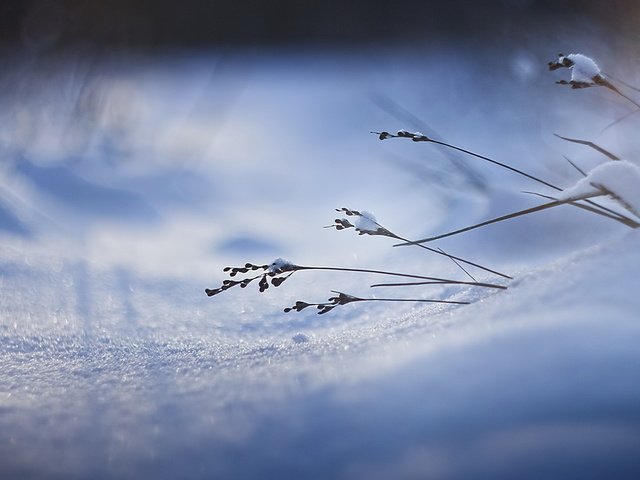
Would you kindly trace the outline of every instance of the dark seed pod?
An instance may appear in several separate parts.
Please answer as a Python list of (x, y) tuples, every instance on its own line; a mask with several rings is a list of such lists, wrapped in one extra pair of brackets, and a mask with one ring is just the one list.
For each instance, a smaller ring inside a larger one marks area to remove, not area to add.
[(284, 310), (286, 314), (287, 313), (290, 312), (294, 310), (298, 312), (299, 312), (308, 307), (312, 305), (308, 303), (301, 301), (297, 301), (294, 306), (285, 308)]
[(311, 306), (309, 303), (301, 301), (297, 301), (294, 307), (293, 308), (297, 311), (299, 312), (308, 307)]
[(267, 280), (266, 276), (263, 276), (260, 281), (259, 284), (259, 289), (260, 293), (264, 292), (265, 291), (269, 288), (269, 284)]

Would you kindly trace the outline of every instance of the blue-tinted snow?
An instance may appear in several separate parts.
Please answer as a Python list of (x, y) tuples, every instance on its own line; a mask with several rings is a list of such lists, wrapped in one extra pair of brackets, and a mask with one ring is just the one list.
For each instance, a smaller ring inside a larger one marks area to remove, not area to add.
[[(295, 263), (388, 268), (442, 276), (462, 275), (450, 261), (405, 248), (391, 249), (391, 241), (327, 229), (340, 206), (373, 211), (381, 224), (408, 237), (422, 237), (539, 203), (521, 190), (547, 191), (484, 163), (427, 145), (399, 140), (380, 142), (369, 130), (416, 129), (515, 165), (564, 186), (575, 184), (577, 173), (562, 157), (564, 153), (588, 170), (603, 160), (593, 151), (557, 140), (552, 133), (592, 139), (624, 156), (634, 149), (629, 123), (599, 136), (600, 129), (627, 109), (600, 91), (572, 91), (556, 87), (546, 65), (560, 47), (526, 43), (497, 49), (426, 46), (418, 54), (390, 49), (360, 52), (193, 54), (155, 59), (65, 59), (58, 62), (17, 62), (3, 71), (0, 187), (3, 191), (0, 266), (0, 477), (12, 478), (636, 478), (640, 473), (640, 330), (636, 272), (640, 267), (640, 237), (622, 226), (568, 206), (483, 229), (437, 244), (447, 251), (516, 275), (507, 292), (444, 287), (412, 290), (410, 294), (471, 301), (471, 306), (348, 305), (326, 315), (281, 313), (296, 300), (323, 301), (333, 288), (368, 296), (375, 276), (299, 272), (282, 286), (260, 295), (254, 286), (209, 299), (203, 289), (220, 285), (223, 267), (251, 261), (263, 265), (282, 255)], [(585, 39), (602, 66), (607, 48)]]

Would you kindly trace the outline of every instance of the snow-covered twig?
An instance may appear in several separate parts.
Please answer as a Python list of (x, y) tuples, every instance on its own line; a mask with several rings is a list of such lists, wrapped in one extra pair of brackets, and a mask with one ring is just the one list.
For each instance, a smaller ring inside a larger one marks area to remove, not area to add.
[(279, 286), (296, 272), (303, 271), (326, 271), (341, 272), (364, 273), (398, 277), (429, 281), (440, 284), (464, 285), (500, 289), (506, 289), (503, 285), (475, 282), (468, 282), (437, 277), (363, 268), (336, 267), (330, 266), (309, 266), (297, 265), (281, 259), (277, 259), (270, 264), (259, 265), (247, 263), (242, 267), (225, 267), (223, 271), (228, 273), (230, 277), (235, 277), (240, 274), (245, 274), (256, 271), (262, 271), (262, 273), (239, 280), (224, 280), (221, 286), (215, 289), (205, 289), (205, 293), (209, 296), (214, 296), (232, 288), (238, 286), (245, 288), (254, 281), (259, 280), (259, 289), (261, 293), (267, 290), (270, 284), (275, 287)]
[[(636, 113), (640, 111), (640, 103), (639, 103), (624, 93), (609, 81), (593, 59), (583, 54), (574, 54), (564, 55), (560, 52), (559, 57), (556, 61), (548, 62), (549, 69), (553, 71), (559, 68), (570, 68), (572, 73), (570, 81), (562, 80), (557, 81), (556, 84), (567, 85), (571, 85), (572, 89), (577, 89), (600, 86), (607, 88), (634, 105), (638, 108), (626, 114), (604, 127), (602, 131), (603, 132)], [(638, 89), (621, 80), (613, 78), (609, 74), (609, 77), (631, 89), (638, 91)]]
[(460, 262), (508, 279), (512, 279), (512, 277), (489, 268), (459, 257), (451, 255), (440, 249), (435, 249), (413, 241), (404, 237), (400, 236), (389, 230), (376, 221), (374, 216), (369, 212), (362, 212), (344, 207), (336, 210), (348, 216), (356, 218), (355, 224), (351, 223), (347, 218), (339, 218), (334, 220), (334, 224), (324, 228), (334, 228), (338, 230), (353, 228), (361, 235), (374, 235), (383, 236), (402, 241), (437, 254), (448, 257), (450, 259), (475, 282), (477, 280), (465, 270), (458, 262)]
[(567, 68), (571, 70), (571, 81), (561, 80), (557, 81), (556, 84), (567, 85), (571, 85), (572, 89), (577, 89), (601, 86), (609, 89), (639, 108), (640, 104), (633, 99), (622, 92), (610, 82), (609, 82), (593, 59), (583, 54), (574, 54), (564, 55), (560, 53), (558, 59), (555, 61), (548, 62), (548, 66), (551, 71), (561, 68)]

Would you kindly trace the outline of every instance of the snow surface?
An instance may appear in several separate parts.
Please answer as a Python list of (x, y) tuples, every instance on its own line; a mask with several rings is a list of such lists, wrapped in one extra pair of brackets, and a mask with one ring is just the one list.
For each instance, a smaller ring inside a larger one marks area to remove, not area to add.
[(570, 188), (564, 189), (557, 199), (566, 200), (593, 194), (608, 194), (636, 216), (640, 217), (640, 169), (635, 165), (627, 161), (610, 161), (594, 168), (583, 178)]
[[(298, 478), (583, 478), (596, 472), (599, 477), (634, 478), (640, 471), (640, 353), (637, 347), (640, 333), (636, 272), (640, 266), (640, 234), (631, 232), (604, 245), (586, 250), (533, 270), (518, 272), (518, 278), (505, 293), (463, 291), (455, 297), (473, 301), (472, 306), (417, 308), (413, 313), (376, 315), (363, 320), (353, 311), (351, 321), (332, 328), (320, 322), (308, 326), (315, 334), (245, 336), (239, 343), (212, 331), (155, 331), (113, 334), (108, 327), (87, 334), (45, 326), (31, 330), (5, 323), (0, 334), (0, 383), (3, 387), (0, 421), (0, 447), (3, 478), (187, 478), (248, 478), (292, 475)], [(292, 319), (291, 328), (300, 329), (300, 320)]]
[[(207, 298), (203, 288), (220, 286), (226, 265), (263, 264), (284, 255), (303, 264), (381, 268), (451, 277), (462, 274), (449, 259), (411, 248), (391, 248), (389, 239), (347, 235), (325, 228), (338, 205), (359, 205), (376, 212), (393, 232), (415, 239), (530, 206), (534, 200), (519, 191), (533, 187), (526, 179), (425, 143), (380, 141), (368, 133), (401, 124), (505, 161), (559, 184), (569, 184), (576, 174), (558, 152), (593, 162), (582, 147), (564, 143), (554, 151), (547, 143), (553, 132), (574, 132), (580, 138), (595, 138), (605, 114), (618, 115), (615, 107), (595, 97), (578, 104), (551, 83), (544, 68), (522, 70), (522, 58), (542, 66), (552, 48), (535, 36), (512, 51), (431, 43), (417, 53), (404, 47), (358, 53), (185, 55), (153, 60), (70, 58), (57, 67), (37, 59), (4, 59), (0, 105), (0, 478), (87, 479), (144, 478), (380, 478), (517, 479), (640, 478), (640, 300), (636, 275), (640, 265), (640, 233), (569, 205), (469, 233), (437, 246), (515, 276), (507, 291), (438, 285), (406, 294), (472, 302), (465, 306), (441, 305), (349, 304), (320, 317), (310, 310), (286, 314), (281, 310), (298, 300), (323, 301), (336, 289), (357, 295), (383, 294), (368, 287), (380, 277), (299, 271), (280, 286), (259, 294), (256, 284)], [(638, 148), (631, 134), (605, 138), (621, 153)], [(424, 126), (394, 116), (393, 101), (423, 120)], [(504, 70), (505, 58), (513, 61), (514, 71)], [(480, 281), (494, 279), (474, 271)]]

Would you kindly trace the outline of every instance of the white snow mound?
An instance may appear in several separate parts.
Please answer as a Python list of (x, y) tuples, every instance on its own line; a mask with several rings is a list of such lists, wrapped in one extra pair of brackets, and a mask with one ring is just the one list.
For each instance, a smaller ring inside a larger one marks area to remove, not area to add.
[(593, 82), (594, 77), (601, 76), (601, 70), (592, 58), (582, 54), (570, 54), (565, 57), (573, 62), (572, 68), (571, 66), (572, 74), (571, 81), (590, 83)]
[(379, 225), (377, 224), (376, 217), (370, 212), (362, 211), (360, 216), (358, 216), (355, 222), (355, 227), (359, 230), (365, 232), (375, 232), (379, 229)]
[(640, 168), (627, 161), (611, 161), (600, 165), (589, 172), (587, 176), (581, 179), (571, 187), (566, 189), (558, 196), (558, 200), (569, 200), (591, 195), (609, 195), (636, 216), (640, 217)]

